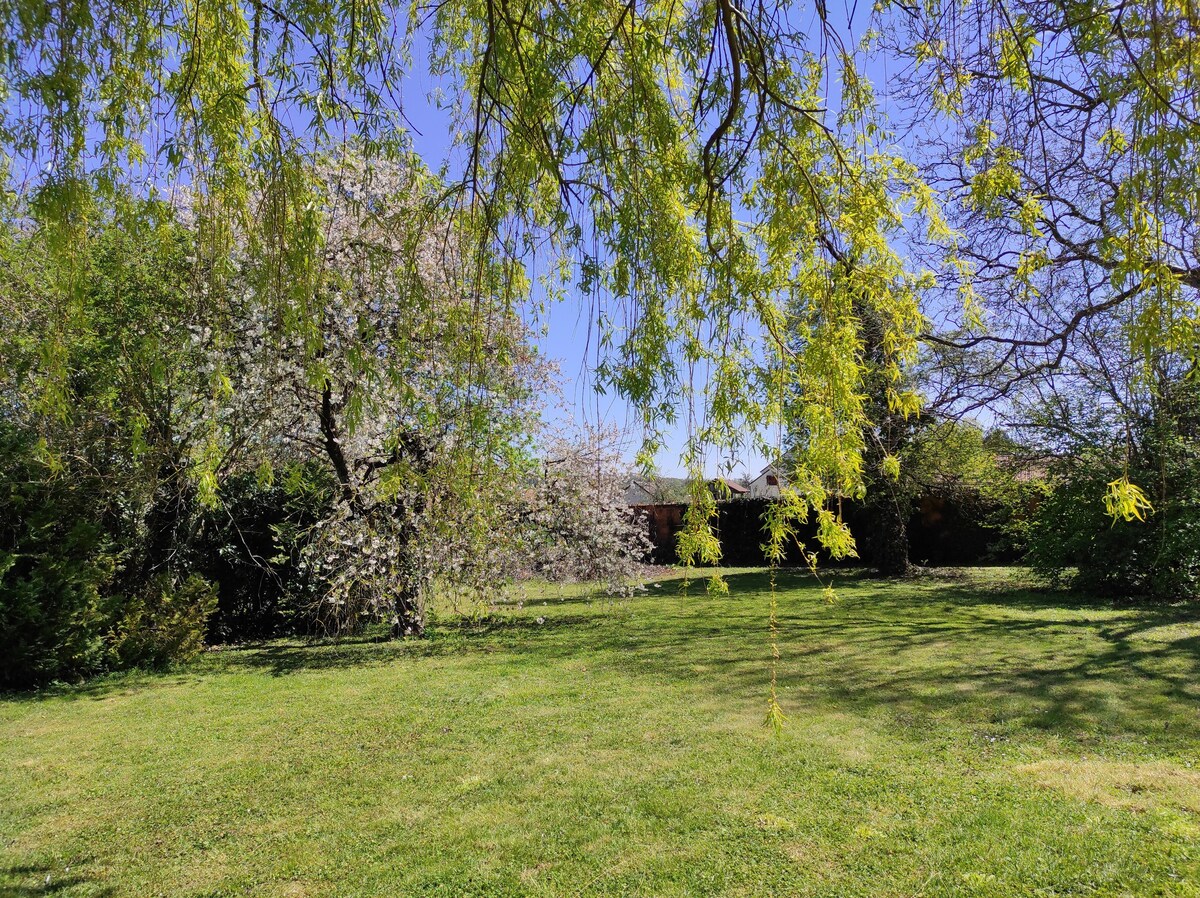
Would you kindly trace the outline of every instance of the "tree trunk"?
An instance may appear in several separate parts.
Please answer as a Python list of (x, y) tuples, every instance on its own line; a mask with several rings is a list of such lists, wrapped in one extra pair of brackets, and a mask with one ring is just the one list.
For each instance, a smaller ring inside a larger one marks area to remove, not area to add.
[(419, 636), (424, 635), (424, 625), (423, 608), (418, 589), (408, 584), (398, 587), (394, 604), (394, 614), (391, 632), (392, 639), (408, 636)]
[(358, 498), (354, 488), (349, 465), (342, 448), (337, 418), (340, 406), (335, 407), (331, 383), (327, 377), (323, 383), (319, 413), (318, 418), (327, 456), (335, 472), (342, 490), (343, 498), (357, 508)]
[(155, 492), (145, 518), (145, 538), (141, 568), (141, 580), (147, 580), (159, 574), (170, 572), (184, 546), (187, 519), (192, 510), (192, 493), (186, 477), (186, 465), (174, 456), (163, 459), (159, 467)]
[(414, 560), (410, 554), (415, 548), (417, 533), (413, 518), (415, 510), (402, 504), (400, 508), (392, 509), (399, 519), (399, 525), (393, 532), (394, 537), (403, 547), (403, 559), (394, 581), (393, 612), (391, 634), (392, 638), (424, 635), (424, 616), (426, 591), (428, 577), (425, 566)]
[(890, 495), (880, 496), (880, 503), (877, 509), (876, 544), (876, 555), (875, 562), (878, 573), (884, 576), (901, 576), (908, 572), (909, 564), (909, 547), (907, 531), (907, 522), (899, 503)]

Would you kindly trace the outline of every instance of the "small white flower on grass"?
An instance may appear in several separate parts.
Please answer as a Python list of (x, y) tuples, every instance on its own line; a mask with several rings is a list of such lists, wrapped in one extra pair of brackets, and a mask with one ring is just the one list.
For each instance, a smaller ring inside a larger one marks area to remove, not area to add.
[(540, 617), (536, 618), (536, 622), (540, 625), (544, 624), (546, 620), (546, 618), (542, 616), (538, 616)]

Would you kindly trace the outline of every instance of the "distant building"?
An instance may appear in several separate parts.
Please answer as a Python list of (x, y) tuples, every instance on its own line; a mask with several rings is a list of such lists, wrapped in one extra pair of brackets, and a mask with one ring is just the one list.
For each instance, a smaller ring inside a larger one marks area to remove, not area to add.
[(772, 464), (764, 467), (760, 473), (748, 483), (748, 489), (749, 497), (757, 499), (761, 498), (772, 499), (780, 498), (781, 493), (780, 488), (781, 484), (786, 484), (786, 480), (777, 466)]
[(710, 481), (709, 486), (717, 500), (736, 500), (750, 497), (750, 488), (737, 481), (718, 477)]

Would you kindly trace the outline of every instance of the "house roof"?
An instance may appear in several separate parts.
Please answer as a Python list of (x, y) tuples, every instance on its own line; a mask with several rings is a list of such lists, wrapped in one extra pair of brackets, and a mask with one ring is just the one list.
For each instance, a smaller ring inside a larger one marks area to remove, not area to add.
[(749, 493), (749, 488), (741, 483), (736, 481), (718, 477), (711, 482), (715, 485), (718, 484), (724, 484), (733, 495), (741, 495)]
[(782, 473), (777, 463), (770, 463), (763, 467), (755, 479), (768, 475), (782, 476)]

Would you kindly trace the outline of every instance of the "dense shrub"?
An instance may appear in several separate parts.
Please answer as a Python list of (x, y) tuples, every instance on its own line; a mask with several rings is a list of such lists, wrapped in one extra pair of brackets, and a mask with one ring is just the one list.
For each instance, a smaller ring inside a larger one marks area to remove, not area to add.
[[(10, 426), (0, 426), (0, 688), (23, 688), (131, 667), (157, 667), (195, 655), (208, 642), (232, 642), (311, 630), (315, 597), (322, 589), (299, 562), (311, 528), (331, 502), (332, 487), (316, 469), (296, 465), (268, 478), (253, 474), (234, 476), (223, 486), (216, 506), (201, 509), (192, 495), (175, 496), (168, 516), (156, 491), (143, 502), (125, 480), (45, 463), (31, 434)], [(164, 528), (171, 537), (162, 547)]]
[[(1200, 380), (1192, 370), (1172, 376), (1162, 373), (1142, 404), (1123, 418), (1121, 440), (1075, 452), (1059, 469), (1056, 489), (1041, 505), (1031, 533), (1030, 563), (1050, 579), (1114, 598), (1146, 598), (1166, 601), (1200, 599)], [(1103, 500), (1112, 483), (1128, 480), (1144, 489), (1153, 507), (1142, 514), (1145, 520), (1109, 517)]]
[(538, 575), (553, 581), (599, 581), (613, 593), (629, 591), (636, 575), (653, 548), (644, 518), (627, 506), (624, 493), (629, 476), (618, 451), (615, 431), (586, 431), (578, 440), (556, 439), (547, 448), (543, 474), (526, 497), (522, 528), (527, 532), (521, 560)]
[(95, 514), (92, 492), (86, 483), (66, 476), (51, 476), (35, 457), (33, 440), (9, 427), (0, 427), (0, 687), (22, 687), (71, 675), (92, 673), (105, 667), (107, 649), (104, 636), (111, 614), (105, 591), (113, 578), (117, 557)]
[(138, 594), (125, 598), (120, 603), (120, 617), (110, 635), (110, 651), (115, 667), (160, 667), (174, 661), (188, 660), (204, 648), (207, 622), (217, 603), (216, 592), (212, 585), (196, 574), (177, 584), (164, 576), (146, 585)]
[(1145, 521), (1114, 520), (1106, 514), (1102, 498), (1109, 482), (1124, 475), (1125, 470), (1109, 462), (1094, 458), (1078, 460), (1064, 472), (1054, 491), (1043, 501), (1031, 531), (1029, 561), (1035, 569), (1054, 582), (1117, 599), (1147, 598), (1161, 600), (1195, 599), (1200, 596), (1200, 466), (1170, 463), (1156, 471), (1142, 469), (1129, 472), (1134, 482), (1151, 483), (1162, 477), (1154, 508)]
[(257, 474), (243, 474), (229, 479), (222, 487), (219, 506), (204, 513), (198, 536), (191, 548), (192, 566), (216, 587), (217, 605), (208, 625), (208, 641), (215, 643), (228, 643), (310, 631), (312, 627), (312, 610), (320, 588), (301, 561), (301, 554), (311, 528), (327, 514), (333, 499), (333, 486), (315, 467), (296, 465), (265, 479)]
[(111, 493), (111, 484), (92, 473), (44, 464), (30, 435), (8, 426), (0, 427), (0, 688), (25, 688), (55, 681), (73, 680), (107, 670), (135, 666), (157, 666), (193, 655), (202, 647), (207, 620), (215, 605), (215, 590), (199, 575), (175, 579), (164, 573), (139, 583), (129, 570), (141, 563), (138, 553), (131, 548), (128, 497)]

